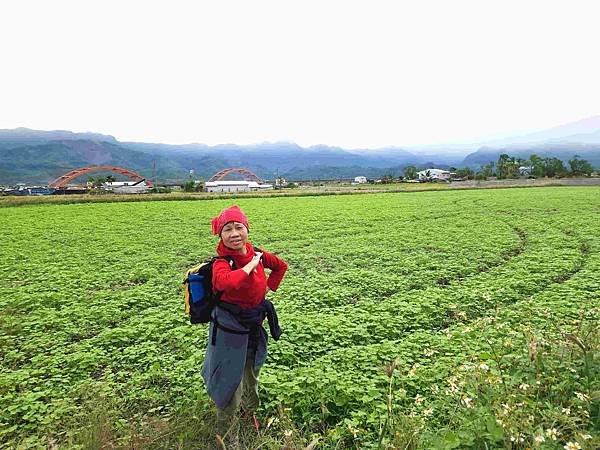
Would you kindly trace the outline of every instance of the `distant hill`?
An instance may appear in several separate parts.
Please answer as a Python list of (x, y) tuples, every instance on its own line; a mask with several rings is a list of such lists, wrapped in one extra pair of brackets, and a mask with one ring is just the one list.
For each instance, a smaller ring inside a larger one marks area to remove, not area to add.
[(492, 161), (496, 162), (501, 154), (505, 153), (511, 156), (527, 159), (533, 153), (541, 157), (557, 157), (565, 162), (577, 155), (581, 158), (588, 160), (594, 167), (600, 168), (600, 145), (576, 144), (539, 144), (537, 145), (518, 145), (499, 148), (482, 148), (466, 156), (460, 165), (475, 168), (482, 166)]
[[(285, 179), (292, 180), (315, 180), (338, 179), (352, 179), (358, 176), (364, 176), (368, 178), (379, 178), (383, 175), (391, 171), (387, 170), (384, 171), (380, 168), (356, 166), (310, 166), (306, 167), (295, 167), (282, 174)], [(394, 175), (396, 176), (401, 174), (396, 172)]]
[(384, 168), (403, 163), (418, 163), (422, 161), (422, 157), (400, 149), (390, 149), (389, 153), (386, 149), (373, 150), (346, 150), (341, 148), (321, 145), (304, 148), (294, 143), (284, 142), (255, 144), (249, 145), (221, 144), (212, 147), (200, 144), (174, 145), (125, 142), (120, 144), (128, 148), (152, 154), (175, 156), (184, 156), (192, 158), (218, 157), (227, 161), (230, 165), (235, 167), (239, 166), (259, 171), (263, 170), (267, 172), (268, 178), (274, 172), (284, 173), (296, 168), (306, 168), (310, 166), (333, 166), (348, 167), (352, 166)]
[(9, 147), (16, 147), (26, 145), (33, 145), (44, 144), (50, 141), (73, 140), (89, 140), (103, 142), (108, 142), (117, 143), (117, 140), (112, 136), (93, 133), (74, 133), (70, 131), (59, 130), (51, 131), (46, 131), (34, 130), (26, 128), (18, 128), (10, 130), (4, 130), (0, 129), (0, 143), (4, 148)]
[(46, 184), (72, 169), (93, 165), (110, 165), (123, 166), (138, 172), (143, 176), (148, 177), (152, 175), (153, 162), (156, 160), (162, 176), (169, 176), (181, 170), (178, 166), (165, 157), (153, 157), (143, 153), (129, 150), (112, 143), (86, 140), (59, 140), (37, 145), (5, 146), (0, 141), (0, 184), (12, 184), (20, 182), (35, 184)]
[(374, 178), (387, 174), (400, 175), (406, 166), (447, 168), (451, 166), (476, 168), (498, 159), (501, 152), (526, 159), (533, 153), (543, 156), (556, 156), (566, 161), (576, 155), (588, 160), (595, 168), (600, 168), (600, 115), (527, 135), (482, 143), (474, 153), (472, 144), (466, 145), (461, 153), (460, 145), (420, 147), (412, 151), (397, 147), (374, 149), (350, 149), (321, 145), (304, 148), (292, 142), (263, 143), (250, 145), (223, 144), (214, 146), (201, 144), (172, 145), (156, 143), (120, 142), (112, 136), (95, 133), (75, 133), (63, 130), (43, 131), (21, 128), (0, 131), (0, 184), (14, 184), (20, 182), (35, 184), (46, 184), (70, 170), (91, 165), (114, 165), (126, 167), (156, 181), (179, 181), (188, 179), (192, 169), (194, 178), (206, 179), (224, 168), (243, 167), (252, 171), (262, 178), (272, 180), (278, 175), (291, 179), (351, 178), (361, 175)]
[(128, 142), (119, 142), (114, 137), (91, 133), (73, 133), (66, 131), (38, 131), (21, 128), (14, 130), (0, 130), (0, 184), (14, 184), (20, 182), (35, 184), (46, 184), (70, 170), (91, 165), (114, 165), (129, 168), (148, 178), (154, 177), (157, 181), (181, 181), (189, 178), (192, 169), (194, 178), (206, 179), (222, 169), (232, 167), (245, 167), (263, 178), (271, 180), (280, 175), (295, 179), (338, 177), (348, 178), (366, 174), (375, 177), (389, 172), (388, 168), (402, 164), (419, 164), (421, 157), (394, 147), (388, 154), (384, 149), (376, 151), (346, 150), (337, 147), (317, 146), (306, 148), (288, 142), (247, 145), (224, 144), (215, 146), (199, 144), (175, 145)]
[(518, 145), (537, 145), (549, 143), (555, 143), (576, 144), (581, 143), (596, 144), (600, 145), (600, 115), (580, 120), (537, 132), (524, 135), (486, 142), (484, 146), (495, 147), (502, 147)]
[(594, 167), (600, 168), (600, 116), (595, 116), (530, 134), (488, 142), (476, 151), (467, 155), (462, 162), (461, 166), (477, 167), (497, 160), (500, 154), (505, 153), (509, 155), (526, 159), (533, 153), (545, 157), (556, 157), (566, 162), (576, 155), (588, 160)]

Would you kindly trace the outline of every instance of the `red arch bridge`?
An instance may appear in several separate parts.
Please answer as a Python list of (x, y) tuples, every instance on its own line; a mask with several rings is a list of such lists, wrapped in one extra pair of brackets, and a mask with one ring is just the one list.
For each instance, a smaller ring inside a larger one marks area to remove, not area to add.
[[(83, 168), (75, 169), (59, 177), (51, 183), (49, 185), (50, 188), (64, 188), (69, 182), (82, 175), (96, 171), (111, 171), (125, 176), (136, 182), (141, 182), (145, 180), (142, 176), (131, 170), (122, 167), (114, 166), (89, 166)], [(152, 181), (146, 179), (146, 182), (149, 187), (153, 186)]]
[(262, 180), (255, 174), (251, 171), (247, 169), (243, 168), (228, 168), (220, 171), (216, 173), (207, 181), (211, 181), (210, 182), (223, 180), (225, 177), (231, 173), (239, 173), (243, 176), (246, 181), (255, 181), (262, 184)]

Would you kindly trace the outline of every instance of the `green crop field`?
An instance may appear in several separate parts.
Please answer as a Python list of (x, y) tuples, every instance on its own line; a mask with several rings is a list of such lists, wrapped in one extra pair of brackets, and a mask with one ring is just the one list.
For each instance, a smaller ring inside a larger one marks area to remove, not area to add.
[(431, 448), (510, 448), (585, 449), (600, 448), (599, 403), (600, 187), (556, 187), (550, 188), (394, 193), (315, 197), (22, 206), (0, 208), (0, 448), (205, 448), (212, 411), (200, 374), (209, 328), (188, 325), (179, 289), (185, 268), (213, 254), (217, 239), (210, 234), (210, 218), (235, 202), (249, 215), (251, 243), (278, 254), (289, 263), (289, 271), (278, 292), (270, 296), (277, 308), (284, 336), (271, 344), (260, 382), (262, 432), (246, 438), (248, 448), (304, 448), (312, 441), (320, 449)]

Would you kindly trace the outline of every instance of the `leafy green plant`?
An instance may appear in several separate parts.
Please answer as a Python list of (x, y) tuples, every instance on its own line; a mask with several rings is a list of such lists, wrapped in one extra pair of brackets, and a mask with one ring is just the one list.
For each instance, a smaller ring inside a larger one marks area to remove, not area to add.
[[(279, 254), (289, 263), (289, 272), (279, 291), (269, 295), (277, 306), (284, 336), (269, 347), (269, 358), (261, 373), (261, 420), (265, 426), (258, 436), (246, 436), (248, 448), (306, 448), (314, 442), (318, 448), (562, 448), (569, 443), (590, 449), (598, 445), (597, 305), (600, 299), (600, 230), (596, 223), (600, 207), (598, 187), (521, 189), (256, 198), (241, 196), (235, 200), (252, 218), (252, 242)], [(118, 448), (190, 448), (194, 442), (213, 443), (209, 421), (214, 412), (203, 387), (200, 373), (208, 329), (187, 324), (178, 288), (185, 268), (213, 254), (217, 242), (210, 234), (210, 219), (233, 201), (229, 197), (200, 201), (184, 200), (210, 197), (193, 193), (156, 195), (171, 201), (112, 202), (111, 196), (100, 196), (97, 203), (47, 204), (0, 208), (5, 227), (0, 238), (0, 448), (85, 448), (96, 444)], [(380, 367), (388, 361), (397, 361), (392, 378)]]

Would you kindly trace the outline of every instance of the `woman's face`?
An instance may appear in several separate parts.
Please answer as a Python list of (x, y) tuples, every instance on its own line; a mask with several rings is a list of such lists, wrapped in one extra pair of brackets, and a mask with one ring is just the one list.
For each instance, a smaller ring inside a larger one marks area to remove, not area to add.
[(244, 248), (247, 242), (248, 236), (248, 231), (245, 226), (245, 225), (239, 222), (229, 222), (221, 229), (221, 238), (225, 246), (233, 250), (240, 250)]

